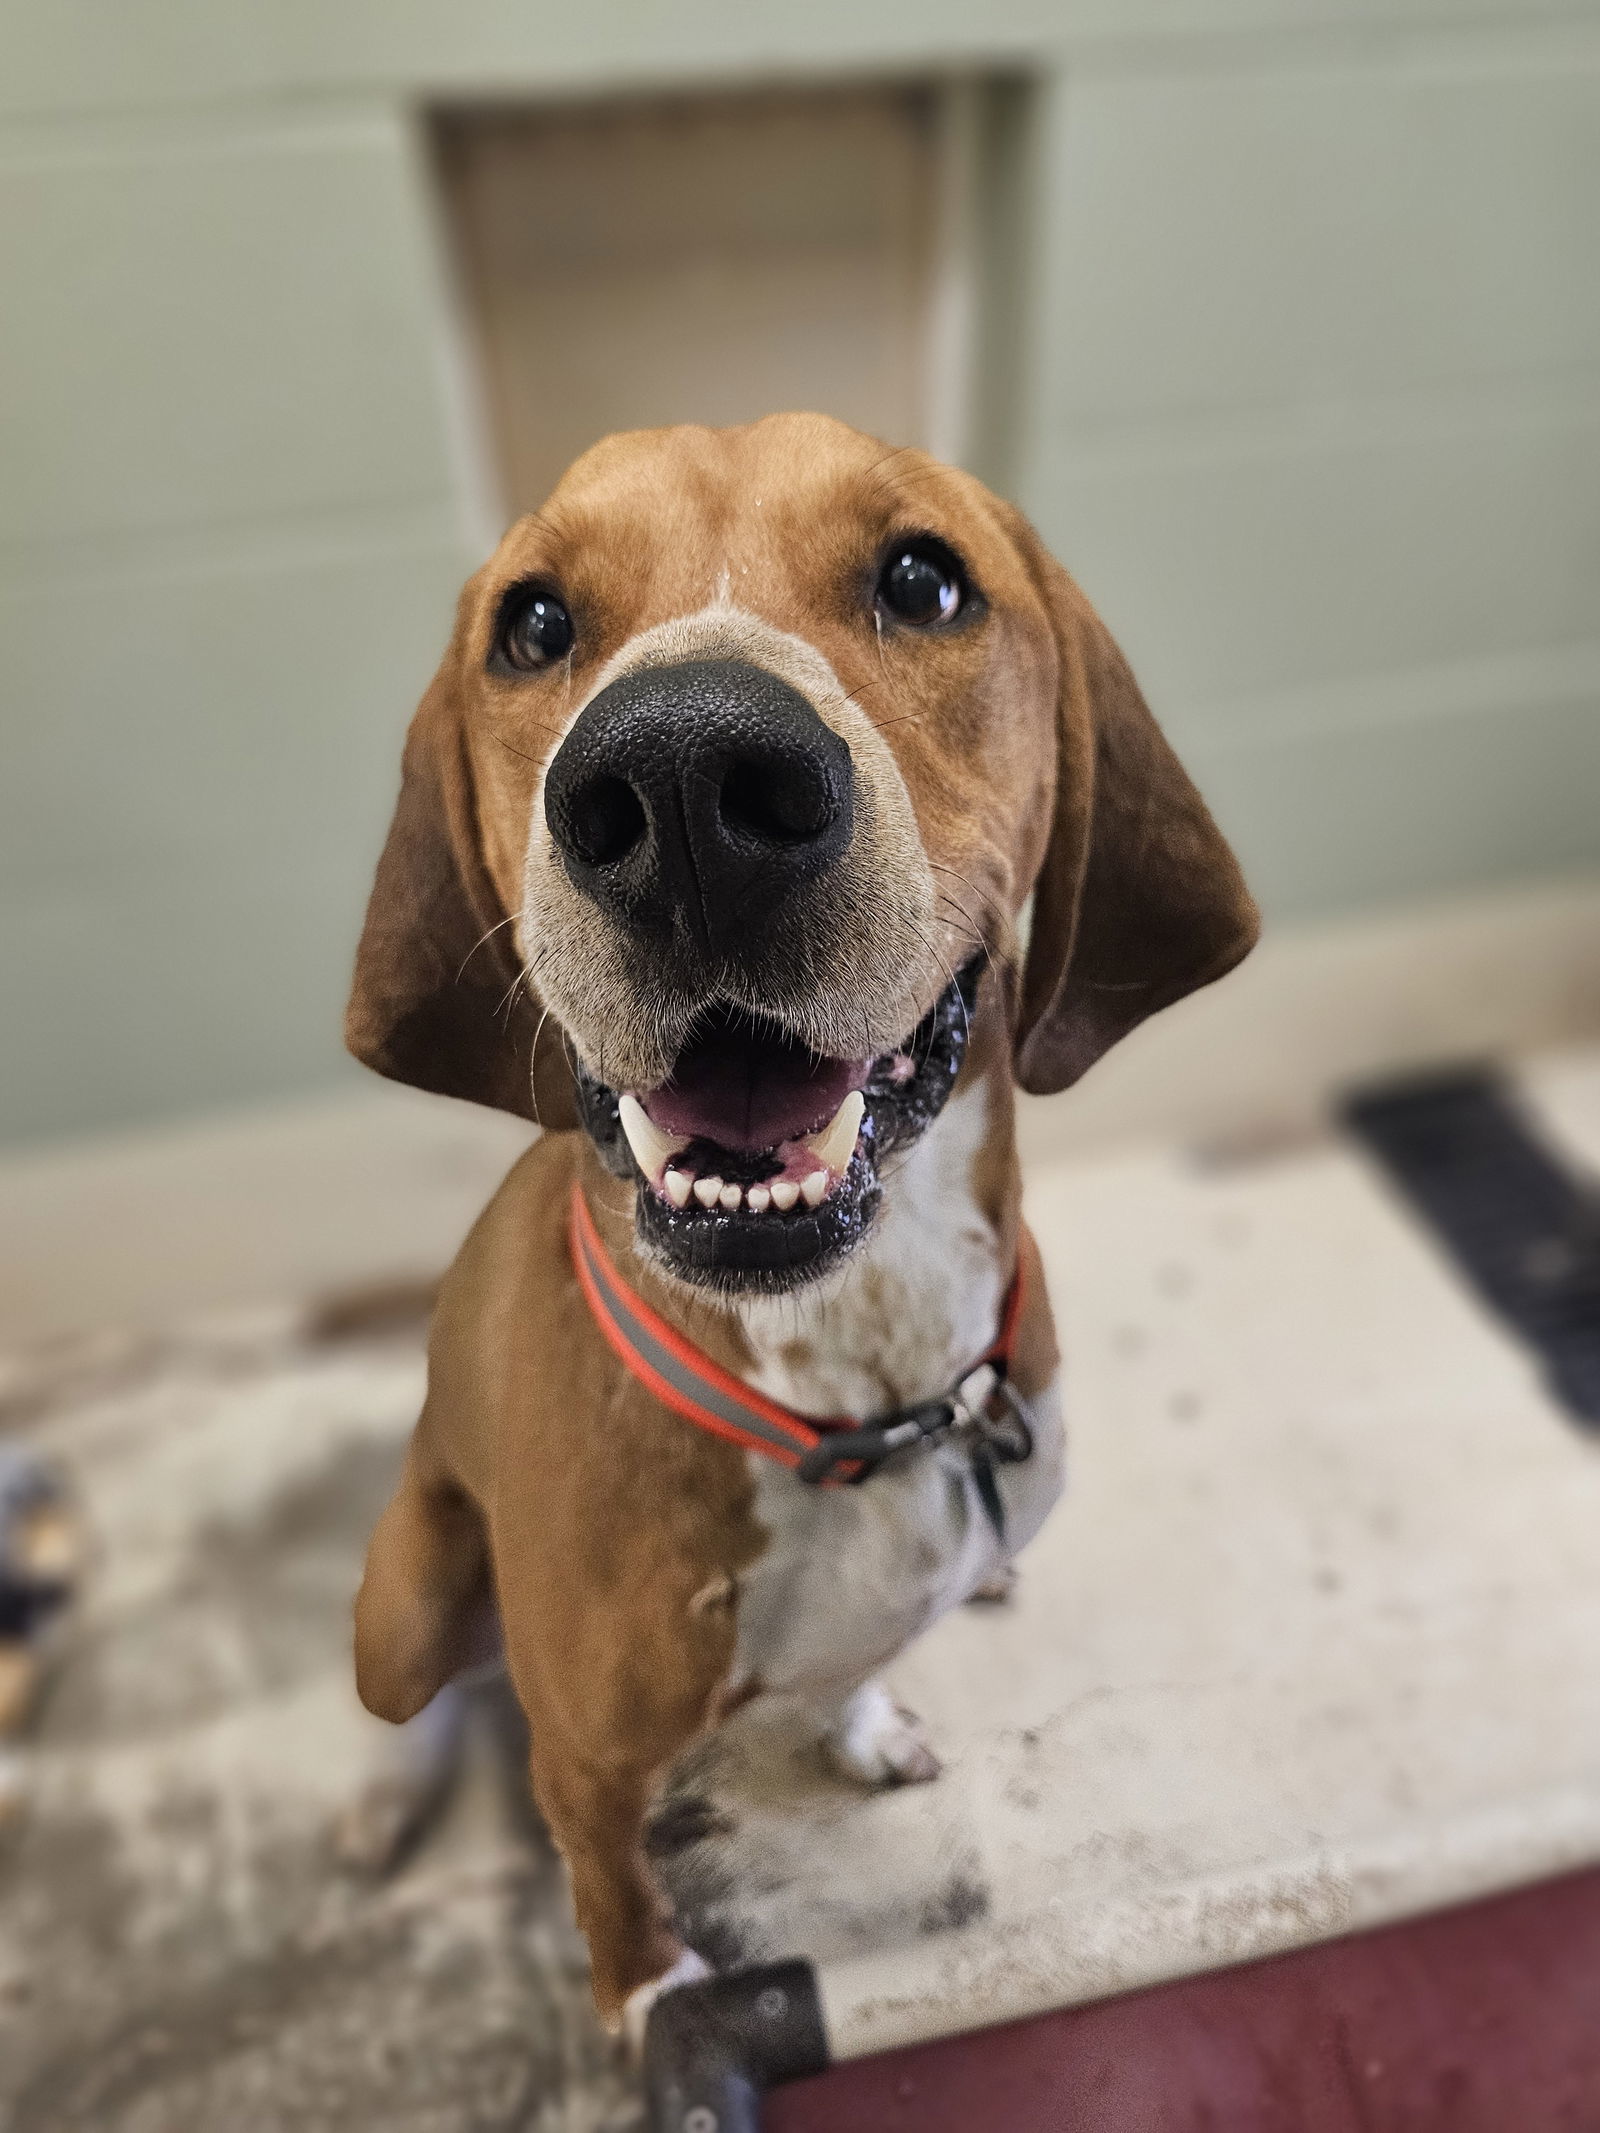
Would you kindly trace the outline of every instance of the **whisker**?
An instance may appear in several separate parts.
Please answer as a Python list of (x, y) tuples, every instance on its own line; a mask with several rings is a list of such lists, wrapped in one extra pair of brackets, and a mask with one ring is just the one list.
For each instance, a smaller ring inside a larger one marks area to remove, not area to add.
[(546, 1004), (541, 1014), (534, 1033), (529, 1055), (530, 1099), (536, 1125), (543, 1131), (543, 1122), (540, 1115), (535, 1068), (540, 1039), (551, 1014), (551, 1008)]
[(952, 900), (936, 892), (936, 900), (939, 906), (957, 914), (962, 924), (957, 924), (955, 919), (947, 917), (944, 921), (965, 945), (974, 952), (986, 952), (980, 935), (973, 929), (968, 915)]
[(454, 982), (458, 985), (468, 964), (481, 947), (496, 933), (514, 922), (516, 914), (512, 914), (493, 925), (476, 941), (459, 967)]
[(970, 879), (955, 869), (943, 863), (929, 859), (928, 863), (932, 869), (946, 874), (958, 881), (976, 898), (981, 907), (985, 900), (983, 894)]
[(944, 922), (960, 933), (974, 951), (988, 952), (980, 925), (958, 899), (936, 887), (933, 892), (937, 907), (946, 914)]
[[(934, 942), (930, 941), (915, 921), (910, 921), (940, 969), (944, 972), (950, 986), (956, 988), (962, 1011), (966, 1034), (970, 1037), (970, 1019), (964, 998), (961, 994), (956, 976)], [(924, 1062), (927, 1055), (925, 1051)]]
[(520, 990), (527, 981), (527, 973), (525, 969), (519, 969), (510, 986), (502, 996), (495, 1009), (496, 1020), (503, 1018), (508, 1026), (514, 1012), (517, 996)]
[(537, 767), (542, 767), (541, 759), (531, 756), (524, 751), (516, 748), (499, 733), (493, 732), (492, 737), (509, 752), (521, 759)]
[[(973, 930), (975, 948), (983, 954), (986, 966), (992, 970), (994, 966), (994, 958), (982, 919), (976, 919), (955, 899), (949, 899), (961, 913)], [(928, 860), (929, 868), (961, 883), (977, 901), (980, 913), (987, 917), (987, 902), (981, 891), (964, 874), (937, 861)]]

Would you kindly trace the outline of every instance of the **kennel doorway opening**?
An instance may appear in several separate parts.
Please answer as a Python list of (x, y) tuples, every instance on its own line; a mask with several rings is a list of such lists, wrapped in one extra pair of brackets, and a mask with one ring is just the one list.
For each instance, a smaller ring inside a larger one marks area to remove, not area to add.
[(458, 307), (479, 494), (500, 523), (541, 503), (566, 465), (597, 438), (615, 430), (683, 422), (739, 423), (779, 409), (816, 409), (1004, 481), (1004, 441), (1015, 400), (1015, 322), (1028, 99), (1016, 82), (966, 79), (925, 83), (782, 89), (577, 106), (479, 105), (434, 111), (427, 130), (452, 288)]

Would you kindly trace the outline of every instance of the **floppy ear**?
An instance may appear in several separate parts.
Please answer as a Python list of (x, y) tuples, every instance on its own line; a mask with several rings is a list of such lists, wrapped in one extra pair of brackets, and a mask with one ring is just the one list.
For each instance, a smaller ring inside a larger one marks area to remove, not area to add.
[(1049, 611), (1058, 652), (1057, 789), (1049, 843), (1035, 886), (1032, 930), (1023, 977), (1015, 1072), (1022, 1087), (1040, 1095), (1065, 1089), (1145, 1018), (1221, 976), (1243, 959), (1259, 936), (1259, 914), (1233, 854), (1151, 714), (1126, 661), (1083, 594), (1017, 513), (1011, 527)]
[(475, 790), (461, 713), (453, 647), (415, 714), (404, 749), (401, 790), (369, 900), (345, 1022), (345, 1044), (362, 1063), (390, 1078), (430, 1091), (490, 1105), (556, 1129), (577, 1125), (574, 1087), (560, 1035), (524, 982), (512, 927), (480, 853)]

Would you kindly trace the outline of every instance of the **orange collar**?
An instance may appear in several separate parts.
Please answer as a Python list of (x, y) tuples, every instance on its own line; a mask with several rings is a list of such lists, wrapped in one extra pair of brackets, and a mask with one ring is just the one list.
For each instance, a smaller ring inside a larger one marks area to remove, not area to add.
[[(1007, 1381), (1024, 1296), (1020, 1261), (1006, 1295), (997, 1338), (948, 1393), (858, 1426), (850, 1417), (818, 1421), (774, 1401), (737, 1378), (678, 1332), (621, 1278), (607, 1253), (576, 1181), (571, 1194), (569, 1237), (575, 1274), (599, 1329), (620, 1361), (662, 1403), (703, 1430), (778, 1461), (806, 1482), (827, 1484), (864, 1479), (889, 1452), (957, 1428), (968, 1436), (980, 1494), (997, 1527), (1004, 1525), (991, 1467), (1029, 1456), (1033, 1440), (1020, 1402)], [(986, 1366), (993, 1380), (981, 1395), (967, 1395), (969, 1381)]]

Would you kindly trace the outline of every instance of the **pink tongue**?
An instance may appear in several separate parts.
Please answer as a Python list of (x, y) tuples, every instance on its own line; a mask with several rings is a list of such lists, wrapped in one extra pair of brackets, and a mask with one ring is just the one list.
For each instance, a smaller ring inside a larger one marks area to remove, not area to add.
[(668, 1133), (705, 1138), (732, 1152), (759, 1152), (819, 1128), (830, 1120), (848, 1093), (864, 1084), (871, 1060), (816, 1059), (798, 1051), (726, 1037), (686, 1051), (668, 1082), (642, 1097), (643, 1108), (654, 1123)]

